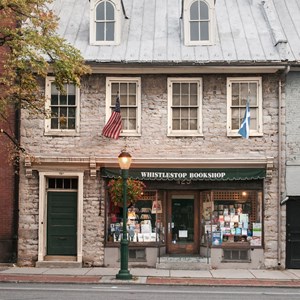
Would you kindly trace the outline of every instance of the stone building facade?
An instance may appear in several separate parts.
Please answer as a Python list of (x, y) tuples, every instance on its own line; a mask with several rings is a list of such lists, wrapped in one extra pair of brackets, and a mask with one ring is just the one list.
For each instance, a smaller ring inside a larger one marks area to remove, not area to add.
[[(280, 238), (277, 223), (278, 219), (278, 163), (282, 163), (278, 155), (278, 122), (279, 76), (275, 74), (262, 74), (263, 116), (263, 136), (246, 139), (239, 137), (228, 137), (226, 133), (227, 103), (227, 77), (248, 75), (242, 74), (192, 74), (192, 77), (201, 77), (203, 81), (203, 99), (202, 103), (203, 127), (203, 137), (167, 137), (167, 92), (167, 80), (170, 76), (166, 74), (141, 75), (141, 121), (141, 137), (121, 137), (117, 140), (109, 139), (100, 135), (105, 122), (105, 100), (106, 76), (94, 74), (83, 78), (80, 93), (80, 130), (77, 136), (44, 135), (45, 122), (43, 118), (32, 118), (22, 111), (22, 122), (21, 139), (31, 156), (26, 158), (21, 171), (20, 193), (19, 238), (19, 264), (30, 265), (47, 260), (45, 216), (47, 187), (42, 183), (48, 178), (57, 177), (79, 177), (82, 182), (78, 196), (81, 216), (78, 216), (79, 228), (76, 261), (88, 266), (97, 266), (108, 265), (105, 261), (105, 248), (107, 248), (107, 228), (108, 198), (106, 184), (108, 179), (101, 177), (99, 170), (103, 167), (117, 167), (117, 157), (121, 149), (126, 145), (133, 158), (134, 166), (139, 167), (145, 166), (154, 168), (158, 166), (170, 167), (169, 159), (173, 168), (209, 168), (222, 167), (231, 168), (260, 167), (266, 170), (265, 178), (260, 183), (263, 193), (263, 254), (253, 267), (274, 268), (278, 266), (278, 247)], [(222, 183), (222, 189), (228, 189), (231, 181)], [(203, 184), (199, 181), (197, 190), (205, 189)], [(284, 257), (284, 249), (280, 254)], [(249, 262), (243, 265), (249, 267)], [(117, 254), (113, 260), (117, 261)], [(190, 74), (183, 75), (188, 78)], [(235, 189), (239, 185), (238, 180)]]

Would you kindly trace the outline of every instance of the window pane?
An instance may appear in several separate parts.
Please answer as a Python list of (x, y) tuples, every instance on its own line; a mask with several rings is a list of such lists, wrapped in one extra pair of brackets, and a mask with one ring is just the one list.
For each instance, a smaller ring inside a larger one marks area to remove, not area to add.
[(69, 117), (71, 118), (75, 118), (76, 110), (76, 108), (69, 108)]
[(190, 120), (190, 130), (197, 130), (197, 120)]
[(190, 10), (190, 20), (199, 20), (199, 8), (198, 1), (196, 1), (191, 5)]
[(75, 84), (68, 84), (68, 90), (67, 88), (68, 95), (75, 95)]
[(96, 23), (96, 41), (104, 41), (104, 23)]
[(51, 121), (51, 129), (58, 129), (58, 118), (52, 118)]
[(129, 111), (129, 116), (132, 120), (133, 117), (135, 120), (136, 116), (136, 109), (134, 108), (130, 108)]
[(246, 106), (246, 104), (249, 92), (248, 87), (248, 83), (241, 83), (241, 90), (240, 101), (240, 105), (245, 106)]
[(120, 94), (123, 95), (127, 95), (127, 83), (121, 83), (120, 86)]
[(187, 95), (182, 95), (181, 100), (181, 105), (184, 106), (188, 106), (189, 104), (189, 96)]
[(203, 20), (208, 20), (209, 18), (209, 13), (208, 6), (204, 1), (200, 1), (200, 19)]
[(104, 2), (102, 2), (98, 4), (96, 10), (96, 20), (102, 20), (106, 19), (104, 17)]
[(177, 96), (173, 96), (173, 100), (172, 98), (173, 102), (173, 106), (179, 106), (180, 104), (180, 96), (179, 95)]
[(116, 93), (119, 92), (119, 84), (117, 83), (112, 83), (111, 86), (111, 90), (113, 95), (114, 95), (118, 94)]
[(189, 116), (188, 112), (189, 114), (189, 109), (181, 109), (181, 117), (184, 118), (188, 118)]
[(197, 95), (191, 95), (190, 98), (190, 105), (195, 106), (197, 105)]
[(106, 2), (106, 20), (114, 20), (114, 8), (112, 4), (108, 2)]
[(134, 95), (130, 95), (129, 98), (129, 105), (136, 105), (136, 96)]
[(233, 127), (230, 129), (234, 130), (239, 129), (240, 125), (240, 109), (232, 109), (232, 123), (231, 127)]
[(75, 122), (76, 124), (75, 118), (70, 118), (68, 124), (68, 129), (75, 129)]
[(257, 124), (258, 114), (258, 109), (252, 108), (250, 108), (250, 129), (257, 130), (258, 130)]
[(250, 93), (248, 97), (249, 97), (250, 105), (254, 105), (254, 106), (258, 105), (257, 98), (258, 98), (257, 91), (258, 93), (257, 87), (257, 83), (250, 83), (249, 86), (249, 91)]
[(67, 103), (67, 95), (60, 95), (60, 105), (66, 105)]
[(173, 109), (173, 119), (177, 119), (180, 118), (180, 109)]
[(180, 130), (180, 121), (178, 120), (173, 120), (172, 125), (173, 130)]
[(129, 83), (129, 92), (130, 94), (135, 95), (136, 93), (136, 84), (134, 83)]
[(58, 103), (58, 95), (51, 95), (51, 105), (57, 105)]
[(71, 184), (70, 179), (66, 178), (64, 180), (64, 188), (66, 189), (70, 189)]
[(68, 105), (75, 105), (75, 95), (69, 95), (68, 98)]
[(197, 109), (190, 109), (190, 117), (196, 119), (197, 119)]
[(174, 83), (172, 87), (173, 89), (173, 96), (175, 94), (179, 95), (180, 93), (180, 84), (178, 83)]
[(135, 130), (136, 128), (136, 120), (134, 119), (130, 119), (128, 123), (129, 123), (129, 128), (127, 129), (131, 130)]
[(53, 178), (49, 178), (48, 181), (48, 188), (55, 188), (55, 179)]
[(187, 119), (183, 119), (181, 122), (181, 130), (188, 130), (189, 129), (188, 124), (189, 124)]
[(190, 94), (193, 95), (197, 95), (198, 93), (197, 88), (197, 84), (195, 83), (191, 83), (190, 86)]
[(109, 41), (113, 41), (114, 39), (114, 24), (115, 26), (114, 22), (108, 22), (110, 23), (106, 23), (106, 40)]
[(190, 25), (190, 37), (191, 41), (198, 41), (199, 39), (199, 22), (191, 22)]
[(56, 188), (63, 188), (63, 179), (59, 178), (57, 178), (56, 181)]
[(209, 23), (207, 22), (203, 22), (203, 20), (200, 24), (201, 28), (201, 39), (202, 41), (210, 39), (209, 38)]
[(55, 84), (53, 83), (51, 83), (51, 95), (58, 95), (59, 93), (57, 89)]
[(237, 83), (232, 83), (232, 105), (235, 106), (239, 106), (239, 84)]
[(181, 94), (183, 94), (188, 95), (189, 93), (189, 84), (188, 83), (185, 83), (181, 84)]

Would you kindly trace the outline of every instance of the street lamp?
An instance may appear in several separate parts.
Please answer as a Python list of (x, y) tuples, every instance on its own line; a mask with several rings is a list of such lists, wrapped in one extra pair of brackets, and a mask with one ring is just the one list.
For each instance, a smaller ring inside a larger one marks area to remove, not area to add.
[(123, 149), (118, 158), (118, 160), (121, 171), (122, 177), (123, 199), (123, 235), (122, 239), (120, 243), (121, 244), (120, 253), (120, 268), (119, 272), (116, 276), (117, 279), (128, 280), (132, 279), (132, 275), (130, 273), (128, 269), (128, 249), (127, 226), (127, 184), (128, 174), (131, 163), (131, 155)]

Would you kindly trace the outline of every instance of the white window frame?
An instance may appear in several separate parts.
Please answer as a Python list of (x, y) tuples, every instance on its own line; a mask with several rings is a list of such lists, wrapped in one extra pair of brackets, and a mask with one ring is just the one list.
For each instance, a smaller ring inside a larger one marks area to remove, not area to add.
[[(93, 45), (116, 45), (120, 44), (121, 28), (121, 24), (122, 10), (120, 0), (90, 0), (90, 44)], [(100, 2), (109, 2), (113, 5), (114, 9), (115, 17), (114, 36), (114, 40), (110, 41), (97, 41), (96, 38), (96, 8)]]
[[(170, 136), (203, 136), (202, 129), (202, 109), (203, 89), (202, 78), (188, 77), (171, 77), (173, 78), (168, 78), (168, 83), (167, 81), (168, 87), (168, 131), (167, 135)], [(173, 122), (172, 100), (173, 83), (197, 83), (198, 91), (198, 97), (197, 102), (198, 106), (197, 117), (197, 130), (173, 130), (172, 124)]]
[(75, 87), (75, 94), (76, 114), (76, 118), (75, 129), (52, 129), (51, 126), (51, 115), (50, 117), (51, 111), (51, 84), (55, 81), (55, 77), (53, 77), (47, 76), (45, 82), (45, 97), (46, 95), (45, 108), (46, 113), (45, 122), (45, 135), (53, 135), (66, 136), (70, 136), (79, 135), (79, 131), (80, 105), (80, 89), (76, 84)]
[[(258, 88), (257, 95), (258, 99), (257, 100), (257, 104), (254, 108), (258, 109), (257, 122), (257, 129), (250, 129), (250, 133), (249, 136), (263, 136), (263, 122), (262, 117), (263, 113), (262, 102), (262, 77), (228, 77), (227, 80), (227, 136), (236, 137), (242, 137), (238, 133), (239, 129), (231, 129), (232, 119), (232, 97), (231, 99), (232, 91), (232, 83), (256, 83)], [(251, 123), (251, 106), (254, 107), (250, 102), (250, 125)]]
[[(112, 111), (114, 107), (114, 103), (111, 103), (111, 84), (114, 83), (135, 83), (136, 85), (136, 98), (137, 96), (136, 103), (136, 129), (134, 130), (128, 130), (122, 129), (120, 136), (141, 136), (141, 78), (139, 77), (107, 77), (106, 80), (106, 118), (105, 122), (106, 124), (111, 115)], [(122, 99), (120, 102), (121, 114), (122, 116)]]
[(190, 8), (193, 3), (199, 0), (185, 0), (187, 1), (182, 1), (184, 2), (183, 15), (183, 19), (184, 25), (183, 23), (184, 31), (184, 43), (186, 46), (205, 45), (213, 45), (215, 42), (216, 27), (215, 14), (215, 5), (214, 0), (201, 0), (204, 2), (208, 5), (209, 15), (209, 39), (207, 40), (200, 40), (192, 41), (190, 38)]

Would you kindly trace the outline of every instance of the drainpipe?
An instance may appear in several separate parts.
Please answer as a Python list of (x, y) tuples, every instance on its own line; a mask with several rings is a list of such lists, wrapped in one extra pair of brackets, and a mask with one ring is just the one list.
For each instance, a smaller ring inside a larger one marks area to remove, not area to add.
[(278, 107), (278, 191), (277, 212), (278, 210), (277, 217), (277, 230), (278, 234), (277, 236), (278, 242), (277, 257), (278, 263), (278, 267), (282, 266), (281, 265), (281, 206), (280, 204), (281, 200), (282, 186), (281, 188), (282, 182), (282, 124), (281, 126), (282, 120), (282, 80), (286, 80), (285, 79), (290, 70), (290, 66), (288, 65), (285, 69), (283, 73), (281, 75), (279, 81), (279, 88), (278, 92), (279, 96)]

